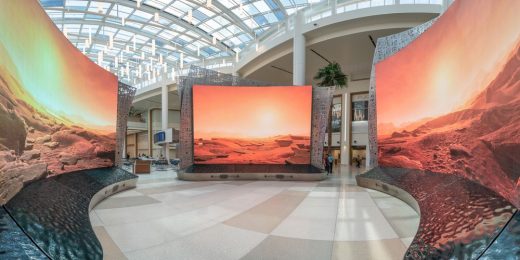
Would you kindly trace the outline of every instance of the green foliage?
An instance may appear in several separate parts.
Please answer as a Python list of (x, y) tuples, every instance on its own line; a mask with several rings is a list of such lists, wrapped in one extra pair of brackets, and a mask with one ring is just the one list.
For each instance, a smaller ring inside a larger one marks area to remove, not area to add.
[(315, 80), (319, 80), (318, 85), (320, 87), (325, 87), (334, 86), (342, 88), (347, 86), (347, 75), (342, 72), (341, 67), (337, 62), (333, 62), (322, 68), (320, 68), (314, 78)]

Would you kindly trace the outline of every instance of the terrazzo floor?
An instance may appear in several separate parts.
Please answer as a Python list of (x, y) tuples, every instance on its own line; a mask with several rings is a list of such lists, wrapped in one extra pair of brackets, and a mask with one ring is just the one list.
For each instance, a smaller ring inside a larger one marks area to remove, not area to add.
[(365, 170), (347, 166), (338, 166), (330, 178), (320, 182), (230, 181), (192, 182), (178, 180), (174, 171), (156, 171), (149, 175), (140, 175), (137, 188), (114, 195), (97, 205), (89, 214), (96, 233), (103, 246), (105, 259), (326, 259), (402, 259), (418, 228), (419, 216), (413, 209), (403, 202), (386, 194), (356, 186), (355, 175), (360, 174)]

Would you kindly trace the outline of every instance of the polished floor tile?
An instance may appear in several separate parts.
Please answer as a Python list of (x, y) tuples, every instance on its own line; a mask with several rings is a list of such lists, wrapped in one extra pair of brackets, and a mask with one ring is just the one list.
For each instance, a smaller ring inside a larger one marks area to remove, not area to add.
[(331, 258), (333, 247), (333, 241), (313, 240), (291, 238), (275, 236), (271, 235), (262, 241), (258, 246), (254, 248), (246, 255), (241, 259), (246, 260), (255, 260), (259, 259), (266, 260), (280, 260), (293, 259), (304, 260), (327, 259)]
[(141, 259), (145, 260), (156, 259), (239, 259), (245, 255), (258, 245), (267, 235), (242, 229), (236, 228), (222, 224), (217, 224), (212, 227), (201, 231), (197, 233), (156, 246), (141, 250), (137, 250), (127, 254), (129, 259)]
[(136, 206), (153, 204), (156, 203), (160, 203), (160, 201), (148, 196), (138, 195), (140, 196), (123, 196), (113, 198), (109, 200), (105, 200), (99, 203), (96, 207), (98, 209), (104, 209), (119, 208)]
[(390, 239), (388, 240), (360, 241), (334, 242), (333, 257), (331, 258), (340, 260), (347, 259), (380, 260), (402, 260), (405, 252), (406, 252), (406, 248), (400, 239)]
[(105, 228), (101, 227), (102, 226), (98, 226), (93, 228), (94, 231), (100, 242), (102, 246), (103, 252), (103, 259), (110, 260), (115, 259), (122, 260), (127, 259), (127, 258), (120, 249), (114, 242), (109, 234), (106, 232)]
[(137, 188), (119, 193), (98, 204), (90, 214), (91, 222), (110, 259), (258, 259), (402, 259), (407, 247), (413, 239), (419, 223), (418, 214), (403, 202), (386, 194), (356, 186), (355, 175), (362, 173), (363, 169), (341, 166), (327, 179), (320, 182), (268, 181), (227, 181), (191, 182), (178, 180), (174, 171), (163, 171), (139, 176)]

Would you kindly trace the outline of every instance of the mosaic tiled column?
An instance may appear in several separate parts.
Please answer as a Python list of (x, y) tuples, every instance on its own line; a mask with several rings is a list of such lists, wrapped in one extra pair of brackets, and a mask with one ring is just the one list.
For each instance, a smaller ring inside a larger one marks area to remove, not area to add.
[(329, 113), (331, 106), (332, 98), (335, 87), (313, 87), (312, 107), (311, 148), (311, 165), (318, 168), (322, 169), (324, 168), (323, 161), (323, 155), (324, 143)]
[(120, 82), (118, 84), (118, 91), (117, 114), (116, 139), (115, 162), (115, 166), (121, 166), (122, 151), (124, 151), (123, 147), (125, 144), (126, 133), (127, 127), (128, 115), (133, 99), (135, 95), (136, 89), (130, 86)]

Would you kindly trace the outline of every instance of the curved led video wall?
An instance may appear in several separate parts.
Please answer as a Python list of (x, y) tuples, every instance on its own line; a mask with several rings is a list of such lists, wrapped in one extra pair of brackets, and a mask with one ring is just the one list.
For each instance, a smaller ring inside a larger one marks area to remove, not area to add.
[(296, 87), (290, 86), (249, 87), (241, 86), (208, 86), (194, 85), (193, 90), (194, 164), (310, 164), (310, 143), (312, 99), (312, 86), (307, 86)]
[(53, 175), (82, 169), (113, 166), (115, 146), (115, 128), (117, 112), (117, 77), (93, 63), (70, 43), (52, 22), (36, 0), (32, 0), (0, 1), (0, 189), (0, 202), (4, 201), (20, 189), (23, 183), (49, 174)]
[(420, 169), (440, 173), (460, 175), (479, 182), (497, 192), (520, 208), (520, 16), (520, 1), (514, 0), (491, 1), (457, 0), (433, 25), (413, 42), (392, 56), (376, 64), (377, 125), (378, 137), (378, 161), (380, 166)]

